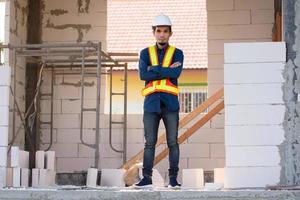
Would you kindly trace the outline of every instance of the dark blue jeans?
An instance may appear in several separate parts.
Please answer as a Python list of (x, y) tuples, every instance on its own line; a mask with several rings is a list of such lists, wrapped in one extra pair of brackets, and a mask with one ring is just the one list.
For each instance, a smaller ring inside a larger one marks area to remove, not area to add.
[(178, 111), (174, 112), (169, 112), (166, 108), (162, 108), (160, 113), (152, 112), (144, 112), (143, 120), (144, 124), (145, 147), (144, 148), (143, 172), (143, 177), (152, 177), (152, 170), (154, 161), (155, 153), (155, 146), (157, 142), (159, 124), (161, 119), (163, 120), (166, 130), (167, 139), (167, 143), (169, 150), (169, 177), (177, 177), (178, 172), (179, 168), (178, 169), (179, 159), (179, 147), (177, 139), (178, 135), (179, 114)]

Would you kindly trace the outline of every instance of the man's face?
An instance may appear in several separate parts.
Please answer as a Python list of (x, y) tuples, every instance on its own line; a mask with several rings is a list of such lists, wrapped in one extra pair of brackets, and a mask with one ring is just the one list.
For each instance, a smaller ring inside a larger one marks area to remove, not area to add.
[(154, 32), (153, 30), (153, 36), (154, 34), (157, 43), (166, 43), (168, 42), (170, 37), (172, 36), (172, 32), (170, 31), (170, 27), (166, 26), (159, 26), (157, 27), (156, 28)]

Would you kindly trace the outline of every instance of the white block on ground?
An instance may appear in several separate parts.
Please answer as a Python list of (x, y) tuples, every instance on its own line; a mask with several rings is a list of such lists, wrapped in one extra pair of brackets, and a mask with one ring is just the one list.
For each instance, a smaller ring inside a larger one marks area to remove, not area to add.
[(11, 76), (11, 68), (9, 66), (5, 66), (1, 65), (0, 68), (0, 86), (10, 86)]
[(283, 99), (282, 84), (280, 83), (273, 83), (269, 84), (240, 84), (228, 85), (224, 85), (224, 92), (226, 95), (224, 96), (224, 100), (225, 106), (229, 104), (284, 104)]
[(125, 185), (123, 178), (125, 173), (125, 170), (121, 169), (101, 169), (101, 181), (100, 185), (103, 186), (113, 186), (124, 187)]
[(279, 145), (283, 142), (284, 138), (284, 130), (282, 126), (283, 125), (262, 125), (258, 126), (254, 125), (251, 125), (247, 126), (225, 126), (225, 145), (230, 146), (235, 146), (233, 145), (242, 146), (244, 145), (249, 146), (255, 145), (258, 146), (263, 145), (272, 146)]
[(7, 169), (6, 167), (6, 186), (9, 187), (13, 187), (13, 168), (8, 167)]
[(257, 166), (279, 166), (280, 162), (280, 157), (279, 150), (277, 146), (226, 146), (225, 150), (226, 152), (226, 166), (229, 167), (238, 167)]
[(45, 153), (46, 165), (45, 167), (46, 169), (55, 170), (55, 151), (48, 151), (46, 152)]
[(0, 146), (8, 146), (8, 126), (0, 126)]
[(9, 107), (7, 106), (0, 106), (0, 114), (1, 112), (0, 119), (0, 126), (8, 126), (9, 124)]
[(6, 167), (0, 167), (0, 189), (4, 187), (6, 187), (6, 175), (7, 171)]
[(283, 42), (253, 42), (249, 43), (225, 43), (224, 46), (224, 62), (227, 63), (240, 63), (271, 62), (282, 62), (286, 61), (286, 50), (285, 43)]
[(13, 167), (13, 187), (20, 187), (21, 185), (21, 171), (20, 167)]
[(94, 168), (89, 168), (87, 173), (87, 177), (86, 186), (89, 187), (96, 187), (97, 185), (98, 169)]
[(225, 170), (225, 179), (224, 188), (245, 188), (264, 187), (268, 185), (276, 185), (279, 183), (280, 179), (280, 172), (281, 168), (279, 167), (226, 167)]
[(8, 86), (0, 86), (0, 96), (1, 94), (0, 102), (0, 106), (9, 106), (10, 89), (10, 87)]
[(13, 146), (11, 147), (10, 158), (11, 158), (10, 163), (11, 167), (20, 167), (19, 164), (19, 157), (20, 159), (19, 154), (19, 147), (17, 146)]
[(56, 181), (56, 172), (54, 170), (48, 169), (47, 170), (46, 185), (50, 186), (54, 186)]
[(29, 168), (29, 153), (28, 151), (20, 150), (19, 151), (19, 166), (22, 168)]
[(224, 168), (214, 168), (214, 183), (223, 183), (224, 185)]
[(26, 168), (21, 168), (21, 187), (29, 187), (30, 173), (30, 169)]
[(222, 183), (205, 183), (204, 190), (207, 191), (212, 191), (221, 190), (224, 186), (224, 184)]
[(153, 169), (152, 178), (153, 185), (156, 187), (164, 187), (164, 179), (161, 175), (157, 169)]
[(39, 184), (38, 183), (39, 187), (45, 187), (49, 186), (47, 184), (47, 171), (49, 170), (45, 169), (39, 169), (39, 182), (38, 180)]
[(285, 106), (283, 105), (271, 105), (267, 104), (269, 105), (229, 105), (225, 107), (225, 125), (275, 125), (282, 124), (284, 116), (285, 110)]
[(32, 171), (32, 187), (39, 187), (39, 169), (37, 168), (33, 168)]
[(6, 167), (7, 165), (7, 152), (8, 148), (5, 146), (0, 146), (0, 167)]
[[(279, 63), (248, 63), (228, 64), (224, 64), (224, 83), (225, 85), (230, 84), (246, 84), (253, 83), (257, 84), (266, 83), (283, 83), (284, 81), (282, 74), (283, 71), (285, 66), (285, 62), (281, 62)], [(268, 74), (267, 76), (265, 75)]]
[(45, 165), (45, 152), (43, 151), (36, 151), (36, 158), (35, 156), (36, 160), (35, 167), (39, 169), (44, 169)]
[(183, 187), (194, 188), (202, 188), (204, 185), (204, 174), (203, 169), (183, 169), (182, 172), (182, 185)]

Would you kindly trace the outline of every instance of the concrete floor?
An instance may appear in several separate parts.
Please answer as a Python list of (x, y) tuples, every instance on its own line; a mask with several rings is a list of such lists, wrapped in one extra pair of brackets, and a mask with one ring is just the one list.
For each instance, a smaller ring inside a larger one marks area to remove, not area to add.
[(0, 190), (0, 199), (3, 200), (74, 200), (94, 200), (98, 199), (111, 200), (121, 199), (122, 200), (157, 200), (161, 199), (176, 200), (186, 200), (184, 199), (195, 200), (197, 199), (202, 200), (267, 200), (300, 200), (300, 190), (283, 190), (277, 191), (255, 190), (245, 190), (223, 191), (211, 191), (191, 190), (183, 189), (174, 191), (162, 188), (151, 190), (137, 190), (125, 188), (108, 188), (100, 187), (95, 189), (80, 189), (76, 190), (58, 189), (4, 189)]

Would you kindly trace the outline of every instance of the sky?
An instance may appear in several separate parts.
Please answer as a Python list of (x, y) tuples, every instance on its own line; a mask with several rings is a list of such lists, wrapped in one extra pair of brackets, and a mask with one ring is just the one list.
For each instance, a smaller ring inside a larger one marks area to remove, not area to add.
[(5, 21), (5, 2), (0, 2), (0, 42), (4, 42), (4, 37)]

